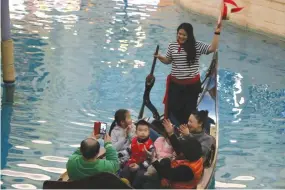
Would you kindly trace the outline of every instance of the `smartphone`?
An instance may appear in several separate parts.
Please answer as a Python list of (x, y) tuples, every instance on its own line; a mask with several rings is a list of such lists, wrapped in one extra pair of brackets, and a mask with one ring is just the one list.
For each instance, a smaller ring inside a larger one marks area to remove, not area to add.
[(101, 122), (94, 122), (94, 135), (99, 135), (97, 134), (105, 135), (107, 130), (107, 123)]
[(107, 130), (107, 123), (101, 122), (100, 131), (98, 132), (102, 135), (105, 135)]
[(94, 130), (93, 133), (94, 131), (94, 136), (100, 134), (101, 122), (94, 122)]

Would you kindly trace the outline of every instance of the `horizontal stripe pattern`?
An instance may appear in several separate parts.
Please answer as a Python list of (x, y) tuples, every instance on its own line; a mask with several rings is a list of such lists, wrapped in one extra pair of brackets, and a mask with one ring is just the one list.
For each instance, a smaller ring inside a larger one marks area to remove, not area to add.
[(195, 48), (196, 46), (196, 57), (194, 62), (192, 62), (189, 66), (189, 62), (187, 60), (187, 54), (182, 46), (180, 52), (178, 52), (180, 45), (176, 42), (170, 43), (166, 54), (166, 57), (172, 60), (172, 64), (171, 75), (179, 79), (187, 79), (194, 78), (198, 73), (199, 75), (199, 60), (201, 55), (203, 54), (207, 54), (208, 51), (210, 47), (211, 46), (207, 44), (200, 41), (196, 41)]

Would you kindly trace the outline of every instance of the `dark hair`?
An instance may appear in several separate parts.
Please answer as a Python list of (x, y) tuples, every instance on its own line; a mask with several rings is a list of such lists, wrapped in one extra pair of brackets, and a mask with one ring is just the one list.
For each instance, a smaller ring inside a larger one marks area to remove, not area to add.
[(115, 114), (114, 118), (115, 118), (110, 127), (109, 134), (111, 137), (111, 133), (115, 126), (118, 125), (120, 126), (121, 121), (125, 121), (126, 120), (126, 116), (127, 112), (129, 112), (128, 110), (124, 109), (120, 109), (116, 111)]
[(208, 120), (208, 111), (206, 110), (203, 110), (199, 111), (195, 111), (191, 113), (195, 116), (196, 120), (197, 118), (198, 123), (201, 123), (202, 124), (202, 128), (204, 129), (206, 124), (207, 124)]
[(161, 120), (153, 120), (152, 123), (151, 123), (154, 128), (154, 130), (163, 136), (163, 137), (168, 138), (168, 135), (163, 125), (163, 121)]
[(182, 46), (187, 54), (187, 60), (189, 63), (190, 66), (191, 62), (194, 62), (196, 57), (196, 46), (195, 48), (196, 41), (194, 36), (193, 29), (192, 25), (189, 23), (182, 23), (177, 29), (177, 35), (180, 29), (182, 29), (186, 31), (187, 35), (187, 39), (186, 41)]
[(83, 157), (86, 159), (91, 159), (95, 157), (99, 153), (100, 149), (100, 144), (95, 139), (91, 138), (88, 138), (86, 139), (81, 142), (80, 149), (81, 152)]
[(202, 148), (201, 144), (198, 140), (193, 137), (188, 137), (184, 139), (183, 139), (180, 141), (181, 151), (186, 159), (190, 161), (195, 161), (199, 160), (202, 156)]
[(135, 125), (136, 125), (136, 129), (137, 129), (139, 125), (145, 125), (149, 127), (147, 128), (151, 128), (151, 124), (148, 122), (142, 119), (138, 121)]

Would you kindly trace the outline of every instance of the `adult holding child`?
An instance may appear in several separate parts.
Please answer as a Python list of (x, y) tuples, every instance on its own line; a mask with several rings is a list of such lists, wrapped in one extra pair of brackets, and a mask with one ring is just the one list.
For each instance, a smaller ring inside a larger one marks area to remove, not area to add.
[[(169, 158), (164, 158), (159, 161), (155, 151), (153, 151), (152, 158), (152, 165), (156, 170), (159, 178), (153, 179), (153, 177), (146, 176), (142, 179), (143, 181), (143, 187), (150, 189), (164, 187), (162, 188), (181, 189), (192, 189), (196, 188), (202, 176), (203, 168), (202, 150), (201, 145), (195, 138), (190, 138), (179, 140), (178, 139), (174, 132), (174, 126), (167, 120), (163, 122), (165, 129), (171, 144), (177, 156), (173, 159), (168, 157)], [(149, 151), (148, 154), (152, 154)]]

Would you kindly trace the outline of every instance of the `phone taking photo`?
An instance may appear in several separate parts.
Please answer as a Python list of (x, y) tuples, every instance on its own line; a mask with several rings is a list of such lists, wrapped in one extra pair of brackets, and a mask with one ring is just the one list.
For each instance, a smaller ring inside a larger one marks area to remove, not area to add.
[(105, 123), (101, 122), (100, 133), (101, 135), (105, 135), (107, 130), (107, 123)]
[(97, 134), (104, 135), (105, 135), (107, 130), (107, 123), (101, 122), (94, 122), (94, 135), (99, 135)]

